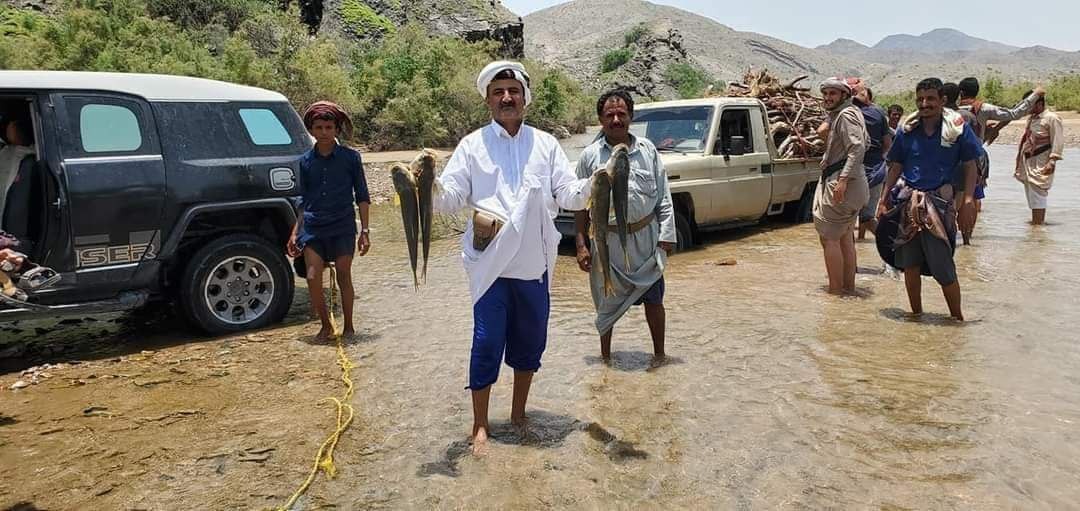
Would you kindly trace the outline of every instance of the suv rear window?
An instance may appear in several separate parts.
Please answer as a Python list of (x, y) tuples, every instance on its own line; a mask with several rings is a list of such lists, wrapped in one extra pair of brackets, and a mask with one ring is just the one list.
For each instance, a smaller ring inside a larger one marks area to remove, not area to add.
[(138, 150), (142, 145), (142, 137), (138, 120), (135, 113), (127, 107), (109, 104), (87, 104), (81, 107), (79, 118), (80, 137), (83, 151), (87, 153), (116, 152), (128, 152)]
[(270, 109), (240, 108), (239, 113), (251, 140), (257, 146), (289, 145), (293, 142), (288, 132), (276, 115)]

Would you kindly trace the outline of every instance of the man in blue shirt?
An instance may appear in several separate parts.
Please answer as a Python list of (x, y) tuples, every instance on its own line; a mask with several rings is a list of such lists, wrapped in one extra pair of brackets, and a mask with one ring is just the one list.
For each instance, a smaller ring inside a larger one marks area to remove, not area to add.
[[(305, 126), (316, 141), (315, 146), (304, 155), (300, 164), (300, 182), (302, 194), (297, 221), (287, 247), (289, 257), (303, 256), (311, 302), (322, 324), (316, 339), (322, 341), (335, 336), (324, 298), (322, 276), (328, 261), (334, 264), (341, 293), (344, 322), (343, 334), (347, 337), (354, 335), (353, 317), (354, 291), (351, 274), (351, 263), (356, 249), (362, 257), (370, 248), (368, 223), (370, 199), (359, 153), (336, 142), (339, 137), (347, 137), (352, 128), (349, 118), (339, 106), (328, 102), (317, 102), (309, 107), (304, 115)], [(358, 240), (354, 202), (359, 212), (361, 227)]]
[[(962, 229), (972, 225), (975, 205), (973, 194), (977, 175), (976, 160), (981, 150), (981, 144), (972, 130), (956, 112), (945, 110), (944, 85), (938, 78), (927, 78), (916, 86), (917, 117), (900, 124), (888, 158), (888, 174), (885, 181), (885, 191), (878, 203), (877, 217), (881, 220), (877, 234), (880, 249), (883, 240), (895, 240), (894, 245), (881, 251), (887, 262), (889, 257), (895, 257), (893, 265), (904, 270), (906, 287), (913, 314), (922, 313), (921, 290), (921, 276), (925, 273), (933, 276), (942, 287), (951, 315), (962, 322), (961, 294), (953, 258), (957, 218)], [(953, 177), (957, 165), (963, 165), (964, 184), (962, 201), (954, 201)], [(895, 237), (885, 229), (886, 225), (898, 231)], [(902, 176), (904, 181), (896, 191), (892, 190)]]

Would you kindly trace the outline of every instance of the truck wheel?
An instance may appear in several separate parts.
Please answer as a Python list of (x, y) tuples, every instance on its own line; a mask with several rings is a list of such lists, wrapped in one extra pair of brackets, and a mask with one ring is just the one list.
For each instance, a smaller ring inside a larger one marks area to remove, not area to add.
[(675, 249), (676, 252), (682, 252), (688, 250), (694, 246), (693, 231), (689, 222), (682, 213), (676, 212), (675, 215), (675, 222), (677, 238), (677, 241)]
[(180, 305), (185, 318), (195, 327), (212, 334), (221, 334), (262, 327), (282, 320), (291, 305), (294, 291), (294, 279), (290, 265), (282, 252), (260, 237), (243, 234), (224, 236), (208, 244), (195, 253), (185, 269), (180, 291)]

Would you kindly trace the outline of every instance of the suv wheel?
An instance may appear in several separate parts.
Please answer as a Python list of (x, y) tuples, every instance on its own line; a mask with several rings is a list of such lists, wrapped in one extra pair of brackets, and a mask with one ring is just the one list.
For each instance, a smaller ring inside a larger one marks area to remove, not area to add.
[(227, 333), (257, 328), (281, 321), (288, 311), (293, 298), (294, 286), (292, 270), (284, 255), (264, 239), (251, 235), (238, 234), (221, 237), (201, 248), (188, 262), (181, 285), (180, 301), (184, 316), (195, 326), (211, 334)]

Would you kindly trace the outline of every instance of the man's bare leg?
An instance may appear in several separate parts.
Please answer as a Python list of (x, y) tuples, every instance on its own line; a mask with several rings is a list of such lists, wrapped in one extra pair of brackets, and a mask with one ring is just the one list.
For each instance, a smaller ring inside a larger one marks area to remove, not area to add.
[(947, 286), (943, 286), (942, 289), (943, 293), (952, 317), (960, 321), (964, 321), (964, 319), (961, 308), (962, 301), (961, 294), (961, 289), (958, 281)]
[(843, 265), (843, 292), (850, 294), (854, 294), (857, 268), (857, 252), (855, 246), (854, 234), (849, 236), (844, 236), (840, 241), (841, 253)]
[(525, 409), (529, 393), (534, 372), (530, 371), (515, 370), (514, 375), (511, 422), (518, 430), (523, 440), (527, 434), (526, 425)]
[(824, 251), (824, 256), (827, 273), (828, 283), (828, 292), (832, 294), (842, 294), (843, 290), (843, 269), (844, 265), (842, 248), (840, 240), (827, 240), (822, 237), (821, 241)]
[(865, 240), (867, 231), (872, 232), (870, 233), (876, 232), (877, 221), (872, 219), (865, 222), (861, 221), (859, 222), (858, 235), (858, 240)]
[(488, 439), (489, 426), (488, 421), (488, 410), (491, 386), (490, 385), (480, 390), (474, 390), (471, 392), (473, 407), (474, 422), (472, 432), (472, 450), (474, 455), (479, 456), (485, 455)]
[(921, 297), (921, 265), (905, 268), (904, 271), (905, 284), (911, 308), (913, 314), (921, 314), (923, 311)]
[(1046, 209), (1032, 209), (1032, 225), (1041, 225), (1045, 224)]
[(610, 363), (611, 354), (610, 352), (613, 329), (609, 329), (608, 331), (600, 335), (601, 353), (602, 359), (604, 363)]
[(351, 275), (352, 255), (338, 257), (335, 261), (335, 266), (338, 286), (341, 292), (341, 299), (344, 321), (343, 335), (348, 338), (355, 335), (355, 331), (353, 319), (353, 313), (355, 298), (355, 291)]
[(661, 365), (666, 357), (665, 344), (666, 311), (663, 304), (648, 304), (644, 304), (645, 314), (652, 340), (654, 352), (654, 355), (651, 366), (655, 367)]
[(325, 300), (323, 289), (323, 272), (325, 268), (325, 261), (310, 247), (305, 247), (304, 256), (310, 300), (312, 306), (321, 323), (321, 328), (316, 336), (316, 340), (323, 341), (328, 339), (334, 334)]

